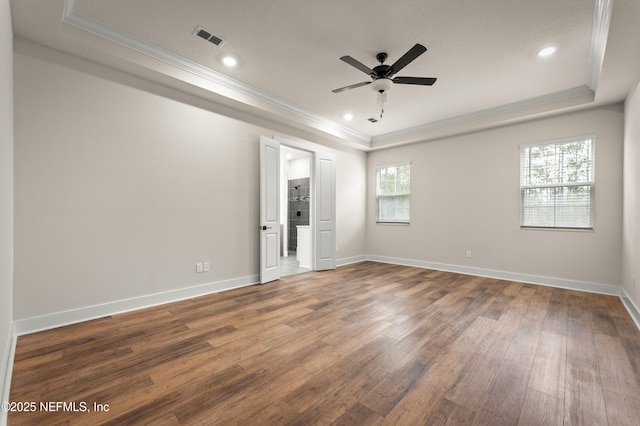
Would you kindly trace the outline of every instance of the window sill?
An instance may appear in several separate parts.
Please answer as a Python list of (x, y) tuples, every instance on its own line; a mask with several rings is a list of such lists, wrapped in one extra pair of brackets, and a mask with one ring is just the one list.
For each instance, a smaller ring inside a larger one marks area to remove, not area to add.
[(409, 226), (410, 224), (410, 222), (381, 222), (377, 221), (376, 223), (377, 225), (390, 226)]
[(592, 227), (588, 228), (583, 228), (561, 227), (555, 227), (533, 226), (522, 226), (521, 224), (520, 228), (521, 230), (542, 231), (548, 231), (583, 232), (593, 232), (596, 230)]

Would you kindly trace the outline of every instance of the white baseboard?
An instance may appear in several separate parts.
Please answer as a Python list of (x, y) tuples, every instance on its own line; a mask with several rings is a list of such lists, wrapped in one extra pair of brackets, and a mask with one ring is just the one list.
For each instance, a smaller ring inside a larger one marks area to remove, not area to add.
[[(17, 339), (14, 328), (15, 326), (12, 321), (9, 332), (8, 339), (5, 346), (4, 356), (1, 361), (0, 370), (0, 386), (1, 384), (0, 393), (0, 403), (9, 401), (10, 393), (10, 388), (12, 376), (13, 365)], [(7, 420), (8, 412), (4, 410), (0, 410), (0, 425), (7, 425)]]
[(620, 297), (625, 307), (634, 321), (637, 327), (640, 329), (640, 310), (634, 302), (628, 295), (625, 289), (622, 287)]
[(368, 255), (367, 260), (379, 262), (418, 267), (437, 270), (498, 279), (562, 288), (601, 294), (620, 296), (621, 287), (613, 285), (564, 279), (503, 271), (447, 264), (416, 260), (388, 257), (384, 256)]
[(259, 282), (259, 275), (246, 277), (210, 283), (159, 293), (86, 307), (29, 318), (14, 321), (15, 335), (19, 336), (45, 330), (125, 312), (141, 309), (228, 290), (252, 285)]
[[(116, 314), (173, 302), (259, 283), (259, 276), (255, 275), (246, 277), (211, 283), (123, 300), (13, 321), (13, 336), (18, 336), (103, 317)], [(372, 261), (425, 268), (444, 271), (534, 284), (595, 293), (619, 296), (640, 329), (640, 311), (622, 288), (614, 285), (563, 279), (510, 272), (416, 260), (373, 255), (363, 255), (336, 260), (337, 267), (368, 260)]]
[(336, 266), (338, 267), (346, 265), (360, 262), (368, 260), (366, 255), (362, 255), (360, 256), (356, 256), (347, 258), (339, 259), (336, 260)]
[(365, 260), (424, 268), (499, 279), (574, 290), (586, 292), (618, 296), (627, 310), (638, 329), (640, 329), (640, 310), (626, 292), (624, 288), (615, 285), (571, 280), (517, 273), (447, 264), (382, 256), (368, 255)]

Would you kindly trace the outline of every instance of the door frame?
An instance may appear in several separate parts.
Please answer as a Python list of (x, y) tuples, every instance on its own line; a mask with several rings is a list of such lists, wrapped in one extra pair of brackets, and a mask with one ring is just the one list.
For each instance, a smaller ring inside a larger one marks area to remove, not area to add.
[[(335, 250), (335, 200), (336, 196), (335, 191), (335, 160), (334, 158), (333, 179), (333, 186), (332, 190), (333, 198), (333, 219), (334, 223), (333, 236), (333, 244), (332, 248), (333, 254), (333, 265), (321, 267), (319, 267), (317, 258), (318, 250), (318, 225), (316, 222), (318, 211), (318, 207), (317, 203), (318, 199), (317, 166), (318, 158), (325, 155), (323, 147), (308, 141), (283, 138), (278, 136), (270, 137), (264, 136), (265, 138), (272, 139), (280, 145), (307, 152), (311, 155), (310, 162), (310, 185), (311, 189), (310, 212), (310, 224), (312, 228), (312, 234), (311, 232), (312, 242), (311, 252), (312, 258), (312, 271), (331, 269), (335, 269), (335, 259), (336, 255)], [(283, 165), (279, 164), (279, 169)], [(278, 173), (280, 176), (280, 169)]]

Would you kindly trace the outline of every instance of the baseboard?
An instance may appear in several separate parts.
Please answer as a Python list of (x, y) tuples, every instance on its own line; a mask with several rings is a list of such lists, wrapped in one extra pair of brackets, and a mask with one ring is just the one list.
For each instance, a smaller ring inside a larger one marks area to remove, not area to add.
[(360, 262), (368, 260), (366, 255), (362, 255), (360, 256), (356, 256), (347, 258), (339, 259), (336, 260), (336, 266), (338, 267)]
[[(165, 292), (128, 299), (29, 318), (14, 321), (12, 336), (18, 336), (90, 320), (116, 314), (159, 305), (256, 284), (259, 280), (259, 276), (255, 275), (246, 277), (211, 283)], [(368, 260), (372, 261), (424, 268), (458, 273), (527, 283), (609, 295), (614, 295), (619, 297), (640, 329), (640, 311), (622, 288), (614, 285), (563, 279), (487, 269), (392, 257), (372, 255), (363, 255), (336, 260), (337, 267)]]
[[(15, 326), (13, 322), (12, 322), (5, 348), (4, 355), (0, 369), (0, 383), (2, 387), (0, 389), (0, 403), (7, 402), (9, 401), (14, 357), (15, 353), (17, 339), (14, 328)], [(0, 425), (7, 425), (7, 416), (8, 414), (6, 410), (0, 410)]]
[(625, 307), (629, 313), (638, 328), (640, 329), (640, 310), (638, 307), (630, 297), (624, 288), (622, 288), (620, 297)]
[(15, 335), (19, 336), (103, 317), (164, 304), (251, 285), (259, 283), (259, 276), (254, 275), (246, 277), (210, 283), (159, 293), (97, 305), (91, 306), (24, 319), (14, 321), (15, 327)]
[(415, 260), (372, 255), (368, 255), (367, 260), (379, 262), (418, 267), (437, 270), (498, 279), (548, 286), (581, 291), (602, 294), (620, 296), (621, 287), (613, 285), (580, 281), (518, 273), (487, 269)]
[(618, 296), (627, 310), (638, 329), (640, 330), (640, 310), (623, 288), (615, 285), (571, 280), (517, 273), (447, 264), (382, 256), (368, 255), (365, 260), (424, 268), (499, 279), (574, 290), (609, 295)]

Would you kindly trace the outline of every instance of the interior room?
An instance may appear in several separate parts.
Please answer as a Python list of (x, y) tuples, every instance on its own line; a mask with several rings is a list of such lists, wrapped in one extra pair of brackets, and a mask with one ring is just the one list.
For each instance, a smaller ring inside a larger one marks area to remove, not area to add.
[(0, 0), (0, 424), (638, 424), (640, 405), (640, 3), (633, 0), (449, 2), (438, 0), (304, 2), (31, 0)]
[(281, 195), (280, 199), (281, 225), (281, 277), (311, 271), (311, 227), (310, 223), (311, 205), (311, 153), (288, 147), (281, 146)]

